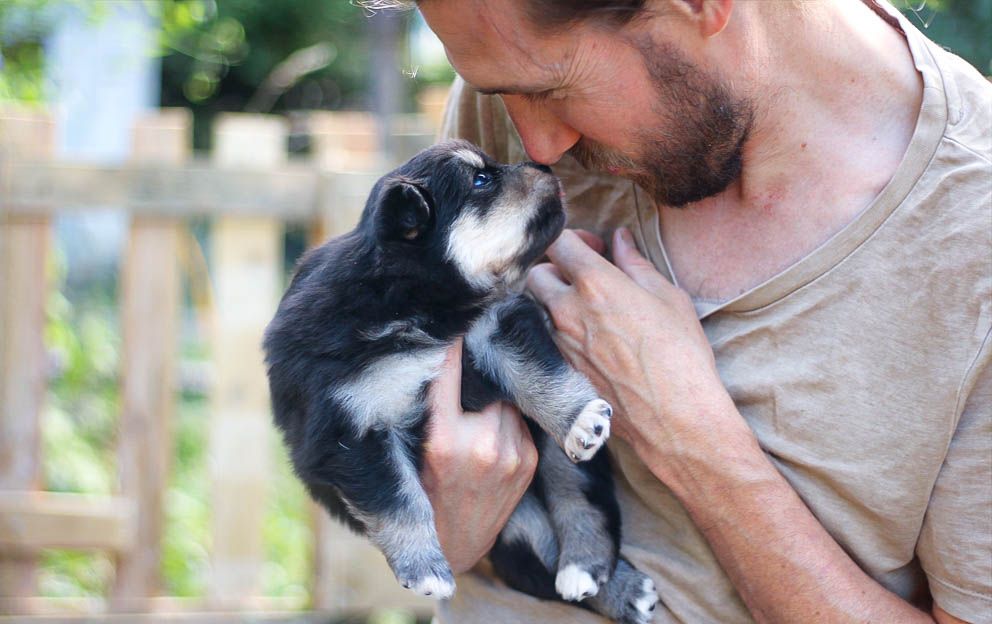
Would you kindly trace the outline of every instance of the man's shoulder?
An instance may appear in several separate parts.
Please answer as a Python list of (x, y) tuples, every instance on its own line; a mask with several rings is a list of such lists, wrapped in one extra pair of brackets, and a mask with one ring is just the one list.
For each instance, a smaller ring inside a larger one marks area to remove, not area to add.
[(941, 79), (947, 103), (947, 124), (944, 134), (945, 138), (972, 152), (987, 163), (992, 163), (992, 82), (966, 61), (960, 57), (930, 41), (928, 47), (932, 54)]

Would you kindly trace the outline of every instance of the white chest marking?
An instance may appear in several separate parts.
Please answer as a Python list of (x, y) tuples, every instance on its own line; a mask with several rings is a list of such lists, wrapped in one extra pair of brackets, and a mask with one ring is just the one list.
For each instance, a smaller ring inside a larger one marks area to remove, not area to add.
[(372, 429), (378, 429), (408, 426), (419, 414), (418, 396), (424, 384), (435, 378), (446, 354), (442, 347), (392, 355), (381, 358), (369, 366), (354, 379), (333, 391), (333, 396), (345, 404), (352, 416), (358, 434), (363, 434)]

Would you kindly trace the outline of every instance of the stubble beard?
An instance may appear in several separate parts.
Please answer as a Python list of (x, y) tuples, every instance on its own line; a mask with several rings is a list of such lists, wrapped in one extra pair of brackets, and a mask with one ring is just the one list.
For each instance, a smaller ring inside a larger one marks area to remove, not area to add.
[(707, 75), (683, 57), (670, 45), (656, 43), (646, 38), (636, 42), (658, 96), (656, 110), (660, 122), (653, 127), (638, 131), (639, 156), (630, 157), (584, 136), (569, 152), (587, 169), (619, 172), (639, 185), (659, 203), (674, 207), (682, 207), (723, 192), (740, 176), (743, 163), (743, 149), (754, 118), (753, 105), (748, 100), (735, 97), (723, 83)]

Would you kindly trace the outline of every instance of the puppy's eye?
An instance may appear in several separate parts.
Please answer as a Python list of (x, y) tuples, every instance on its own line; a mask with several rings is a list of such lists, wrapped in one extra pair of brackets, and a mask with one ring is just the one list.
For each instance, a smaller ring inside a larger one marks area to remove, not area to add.
[(473, 179), (473, 188), (483, 188), (487, 186), (491, 183), (492, 179), (492, 175), (482, 171), (478, 171), (475, 175)]

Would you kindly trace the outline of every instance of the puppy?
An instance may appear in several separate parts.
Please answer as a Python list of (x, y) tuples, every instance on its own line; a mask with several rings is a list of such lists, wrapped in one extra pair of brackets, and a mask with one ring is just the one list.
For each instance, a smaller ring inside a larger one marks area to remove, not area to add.
[(375, 183), (357, 228), (306, 254), (266, 333), (264, 344), (275, 420), (287, 444), (295, 470), (312, 494), (329, 512), (369, 538), (383, 552), (399, 582), (417, 593), (443, 599), (454, 594), (454, 578), (437, 539), (432, 508), (418, 477), (429, 412), (426, 393), (454, 340), (464, 335), (462, 407), (476, 411), (497, 400), (509, 400), (524, 412), (540, 456), (535, 478), (489, 554), (494, 570), (509, 586), (543, 599), (577, 601), (615, 620), (640, 624), (650, 621), (657, 598), (652, 581), (619, 556), (620, 516), (606, 453), (597, 453), (609, 435), (611, 409), (586, 379), (568, 365), (554, 345), (539, 307), (520, 291), (525, 273), (560, 233), (565, 221), (560, 184), (548, 167), (530, 162), (512, 166), (497, 164), (471, 144), (455, 140), (429, 148)]

